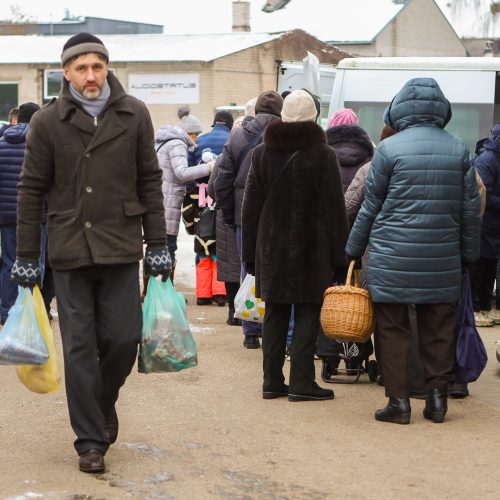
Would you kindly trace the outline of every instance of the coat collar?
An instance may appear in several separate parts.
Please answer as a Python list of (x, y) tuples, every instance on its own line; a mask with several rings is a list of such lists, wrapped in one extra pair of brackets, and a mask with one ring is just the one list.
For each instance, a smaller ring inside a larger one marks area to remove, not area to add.
[[(108, 102), (106, 105), (105, 110), (112, 106), (118, 111), (130, 113), (134, 112), (127, 99), (124, 99), (127, 95), (125, 91), (120, 83), (113, 73), (109, 72), (107, 78), (109, 86), (110, 84), (111, 94)], [(69, 83), (63, 78), (63, 86), (59, 98), (59, 116), (61, 120), (65, 120), (71, 112), (77, 109), (82, 110), (81, 106), (73, 99), (69, 89)]]
[(315, 123), (310, 121), (298, 122), (283, 122), (279, 120), (268, 125), (264, 135), (264, 143), (268, 148), (287, 152), (304, 149), (308, 148), (312, 146), (326, 143), (326, 137), (322, 128)]

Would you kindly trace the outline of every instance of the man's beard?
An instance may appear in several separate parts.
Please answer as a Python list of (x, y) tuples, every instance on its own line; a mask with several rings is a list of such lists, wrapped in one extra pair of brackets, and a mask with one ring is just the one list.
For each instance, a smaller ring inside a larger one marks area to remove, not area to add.
[(84, 97), (90, 100), (97, 99), (101, 94), (101, 89), (97, 88), (95, 90), (91, 90), (87, 89), (84, 88), (82, 94)]

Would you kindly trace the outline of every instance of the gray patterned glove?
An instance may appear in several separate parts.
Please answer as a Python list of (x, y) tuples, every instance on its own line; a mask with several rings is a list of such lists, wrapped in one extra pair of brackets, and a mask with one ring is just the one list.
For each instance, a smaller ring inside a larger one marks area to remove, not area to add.
[(40, 266), (38, 261), (17, 258), (12, 268), (11, 273), (11, 279), (19, 285), (25, 287), (33, 287), (40, 282), (41, 272)]
[(172, 271), (172, 264), (170, 254), (166, 248), (152, 249), (147, 248), (144, 259), (144, 274), (147, 276), (157, 276), (161, 274), (163, 282), (167, 281)]

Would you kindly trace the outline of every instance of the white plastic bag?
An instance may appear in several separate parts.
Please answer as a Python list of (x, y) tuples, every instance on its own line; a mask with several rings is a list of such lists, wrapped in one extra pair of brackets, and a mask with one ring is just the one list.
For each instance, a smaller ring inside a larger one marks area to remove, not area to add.
[(23, 287), (18, 287), (18, 296), (15, 303), (9, 312), (7, 320), (0, 334), (0, 364), (27, 365), (44, 365), (48, 362), (49, 354), (48, 349), (36, 317), (34, 301), (32, 293), (30, 289)]
[(239, 289), (234, 301), (235, 307), (235, 317), (244, 320), (262, 323), (264, 319), (265, 309), (265, 302), (260, 299), (255, 297), (255, 277), (249, 274), (247, 274)]

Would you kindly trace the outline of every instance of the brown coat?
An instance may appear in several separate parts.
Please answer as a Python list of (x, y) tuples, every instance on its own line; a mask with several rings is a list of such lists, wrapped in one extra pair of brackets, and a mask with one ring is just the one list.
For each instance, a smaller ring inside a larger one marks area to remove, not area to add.
[(72, 98), (66, 80), (60, 97), (38, 111), (32, 120), (19, 188), (17, 234), (17, 255), (21, 258), (36, 259), (40, 250), (40, 220), (42, 203), (46, 195), (48, 206), (48, 255), (51, 266), (57, 270), (68, 270), (95, 264), (119, 264), (135, 262), (142, 258), (142, 226), (146, 243), (157, 248), (166, 245), (166, 233), (161, 182), (162, 177), (154, 147), (154, 135), (149, 113), (142, 102), (126, 94), (117, 79), (110, 72), (108, 79), (111, 89), (110, 99), (96, 128), (94, 121)]
[[(323, 130), (313, 122), (284, 123), (276, 120), (266, 128), (263, 145), (258, 146), (254, 151), (244, 194), (242, 216), (243, 262), (255, 264), (256, 290), (257, 296), (269, 302), (294, 304), (311, 303), (321, 304), (325, 289), (333, 284), (334, 267), (345, 267), (344, 247), (348, 236), (348, 224), (345, 209), (340, 170), (334, 150), (326, 144), (326, 138)], [(298, 151), (289, 164), (286, 163), (295, 151)]]

